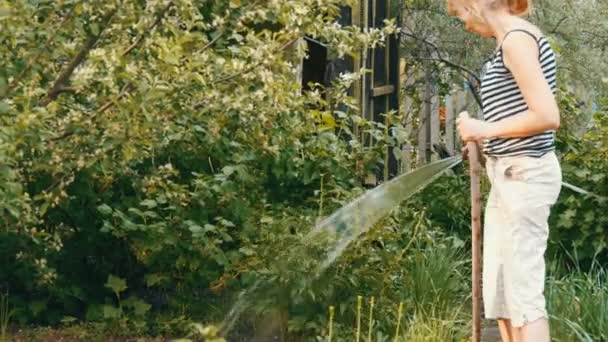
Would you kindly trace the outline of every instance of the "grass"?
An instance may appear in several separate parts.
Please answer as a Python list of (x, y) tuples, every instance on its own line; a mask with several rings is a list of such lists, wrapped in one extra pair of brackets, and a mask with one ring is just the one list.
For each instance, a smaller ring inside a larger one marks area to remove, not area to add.
[(461, 341), (467, 337), (471, 330), (469, 315), (464, 312), (465, 308), (461, 306), (447, 311), (443, 307), (437, 313), (433, 309), (426, 311), (420, 311), (411, 317), (403, 332), (403, 338), (398, 341), (419, 342), (450, 341)]
[(595, 262), (590, 271), (586, 272), (577, 267), (572, 271), (564, 276), (551, 278), (548, 282), (546, 294), (548, 303), (548, 309), (551, 315), (551, 333), (555, 341), (608, 341), (608, 272)]
[[(452, 247), (438, 248), (434, 245), (431, 251), (428, 247), (415, 248), (401, 264), (401, 271), (408, 276), (403, 284), (401, 300), (405, 302), (405, 306), (391, 305), (384, 302), (382, 307), (372, 308), (368, 299), (364, 301), (366, 307), (361, 307), (361, 299), (357, 300), (357, 316), (353, 324), (354, 328), (349, 328), (348, 324), (333, 330), (333, 341), (395, 342), (459, 341), (465, 340), (470, 336), (471, 328), (470, 301), (470, 270), (464, 261), (466, 257), (462, 251)], [(596, 262), (590, 270), (584, 270), (579, 267), (563, 272), (552, 271), (548, 279), (545, 293), (549, 314), (552, 340), (557, 342), (592, 341), (608, 341), (608, 270)], [(334, 320), (331, 324), (341, 325)], [(359, 322), (365, 322), (364, 326)]]
[[(385, 322), (367, 320), (367, 334), (360, 335), (357, 328), (354, 337), (350, 328), (343, 326), (337, 327), (330, 309), (327, 328), (328, 334), (324, 337), (318, 337), (316, 341), (333, 342), (351, 341), (376, 342), (431, 342), (440, 341), (444, 342), (465, 340), (471, 330), (470, 323), (470, 316), (462, 305), (448, 310), (444, 307), (437, 306), (426, 310), (419, 310), (409, 315), (407, 319), (403, 321), (403, 303), (400, 302), (394, 315), (389, 315), (379, 318)], [(394, 329), (384, 329), (380, 327), (392, 326)], [(356, 321), (361, 321), (361, 314), (359, 314)]]
[(104, 327), (98, 324), (83, 324), (85, 323), (66, 327), (58, 327), (54, 328), (48, 327), (24, 328), (14, 332), (8, 336), (6, 341), (17, 342), (35, 342), (58, 341), (116, 342), (125, 342), (129, 341), (146, 342), (157, 342), (166, 341), (166, 339), (159, 337), (140, 336), (126, 337), (119, 333), (113, 333)]
[(9, 306), (8, 294), (0, 294), (0, 342), (8, 342), (8, 330), (12, 313)]
[(460, 305), (466, 298), (470, 292), (470, 274), (465, 253), (460, 248), (432, 246), (423, 249), (414, 251), (403, 265), (405, 276), (405, 283), (403, 287), (403, 295), (409, 299), (417, 311), (435, 310), (439, 307), (449, 308)]
[[(401, 279), (401, 283), (393, 285), (401, 287), (398, 304), (385, 300), (376, 304), (373, 297), (365, 300), (357, 297), (356, 318), (350, 323), (342, 324), (332, 316), (328, 318), (327, 332), (331, 331), (331, 341), (393, 342), (460, 341), (466, 338), (471, 330), (468, 308), (470, 301), (469, 273), (466, 253), (460, 248), (432, 243), (415, 243), (413, 248), (400, 260), (397, 268), (401, 274), (397, 279)], [(319, 337), (316, 341), (330, 341), (328, 333), (323, 337)]]

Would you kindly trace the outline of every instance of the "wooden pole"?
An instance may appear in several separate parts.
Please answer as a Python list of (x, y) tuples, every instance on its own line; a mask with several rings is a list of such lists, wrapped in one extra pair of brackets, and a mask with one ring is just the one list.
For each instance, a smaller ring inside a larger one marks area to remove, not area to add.
[(457, 108), (455, 106), (456, 97), (453, 93), (445, 97), (445, 109), (446, 107), (445, 116), (445, 139), (446, 147), (450, 155), (454, 155), (456, 150), (455, 145), (455, 126), (455, 120), (457, 112), (456, 113)]
[[(432, 89), (430, 100), (430, 146), (429, 150), (432, 151), (434, 146), (440, 142), (440, 134), (441, 136), (440, 127), (440, 100), (437, 87), (438, 86), (432, 85), (431, 89)], [(436, 154), (431, 154), (430, 158), (434, 161), (435, 160), (439, 159)]]
[(424, 71), (423, 77), (425, 82), (422, 110), (420, 112), (420, 121), (421, 127), (419, 127), (418, 144), (418, 165), (425, 165), (430, 162), (431, 152), (431, 119), (432, 113), (431, 111), (432, 85), (429, 73), (431, 71)]
[(479, 152), (476, 142), (467, 142), (468, 156), (470, 166), (471, 188), (471, 214), (472, 236), (472, 298), (473, 330), (472, 342), (480, 342), (481, 336), (481, 279), (481, 235), (480, 184), (480, 172), (481, 168), (479, 158)]

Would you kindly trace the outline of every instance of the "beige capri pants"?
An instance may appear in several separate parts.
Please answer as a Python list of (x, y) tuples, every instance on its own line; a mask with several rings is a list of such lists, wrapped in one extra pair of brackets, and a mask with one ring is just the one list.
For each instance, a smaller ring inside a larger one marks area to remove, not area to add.
[(541, 318), (547, 318), (546, 303), (544, 295), (545, 269), (544, 255), (546, 250), (549, 230), (548, 221), (551, 207), (556, 201), (560, 193), (562, 177), (559, 162), (554, 152), (550, 152), (539, 158), (525, 156), (503, 157), (488, 157), (486, 164), (487, 173), (491, 183), (491, 188), (485, 214), (483, 245), (483, 296), (485, 316), (489, 319), (510, 319), (513, 327), (520, 327)]

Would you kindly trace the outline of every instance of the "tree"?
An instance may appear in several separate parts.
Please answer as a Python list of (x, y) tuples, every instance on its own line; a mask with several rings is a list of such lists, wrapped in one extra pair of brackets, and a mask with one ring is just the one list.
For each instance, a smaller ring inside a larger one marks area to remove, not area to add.
[[(359, 119), (346, 93), (359, 71), (341, 76), (328, 95), (316, 88), (303, 94), (297, 81), (298, 65), (306, 53), (302, 39), (307, 34), (331, 46), (339, 57), (381, 44), (393, 27), (360, 32), (359, 28), (336, 25), (335, 20), (344, 1), (287, 0), (269, 1), (120, 1), (86, 2), (65, 0), (5, 2), (1, 12), (0, 58), (6, 66), (0, 71), (0, 216), (3, 269), (0, 280), (10, 282), (13, 295), (24, 303), (42, 300), (59, 305), (20, 310), (20, 320), (34, 320), (41, 311), (48, 314), (44, 320), (56, 322), (65, 314), (76, 315), (83, 310), (94, 317), (105, 297), (104, 281), (112, 274), (127, 279), (130, 288), (148, 292), (172, 289), (221, 292), (226, 283), (260, 260), (255, 251), (260, 239), (284, 239), (293, 234), (289, 229), (261, 235), (258, 228), (280, 214), (286, 202), (317, 213), (314, 197), (321, 181), (336, 201), (358, 185), (358, 178), (380, 160), (381, 150), (364, 147), (350, 131), (354, 124), (381, 137), (383, 129)], [(330, 99), (352, 113), (324, 111), (325, 103)]]
[[(534, 9), (528, 19), (537, 24), (550, 40), (558, 55), (558, 72), (560, 83), (565, 91), (575, 92), (579, 100), (599, 104), (599, 100), (608, 89), (608, 70), (605, 62), (608, 45), (606, 34), (608, 30), (604, 19), (608, 11), (608, 3), (604, 1), (588, 1), (568, 0), (550, 1), (540, 0), (535, 2)], [(416, 65), (422, 63), (427, 68), (434, 67), (433, 77), (438, 81), (442, 79), (449, 83), (455, 79), (446, 77), (445, 73), (456, 74), (457, 80), (461, 82), (463, 68), (476, 74), (495, 48), (494, 42), (481, 39), (465, 31), (458, 19), (448, 16), (445, 7), (445, 1), (407, 1), (400, 2), (403, 12), (403, 53), (409, 64)], [(583, 123), (591, 121), (591, 105)], [(449, 63), (441, 64), (443, 59)]]

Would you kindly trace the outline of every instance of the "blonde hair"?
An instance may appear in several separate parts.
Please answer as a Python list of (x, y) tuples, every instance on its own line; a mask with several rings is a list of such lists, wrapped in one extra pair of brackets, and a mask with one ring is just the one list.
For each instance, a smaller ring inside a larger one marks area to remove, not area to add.
[(528, 14), (530, 12), (532, 5), (532, 0), (462, 0), (447, 0), (448, 14), (453, 15), (457, 15), (457, 9), (461, 7), (466, 7), (470, 9), (476, 16), (482, 18), (480, 6), (480, 1), (486, 1), (491, 2), (490, 6), (495, 6), (506, 7), (511, 14), (520, 16)]

